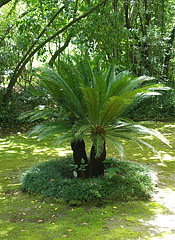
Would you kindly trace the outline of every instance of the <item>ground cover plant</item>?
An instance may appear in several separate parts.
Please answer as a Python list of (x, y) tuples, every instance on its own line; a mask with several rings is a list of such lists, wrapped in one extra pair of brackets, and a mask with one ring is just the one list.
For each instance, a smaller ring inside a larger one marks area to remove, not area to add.
[(153, 190), (153, 185), (150, 172), (146, 167), (136, 164), (124, 161), (120, 161), (116, 159), (108, 159), (110, 164), (112, 160), (115, 164), (115, 168), (110, 168), (115, 171), (115, 175), (111, 174), (111, 179), (107, 176), (102, 176), (98, 178), (84, 179), (78, 179), (74, 177), (73, 172), (72, 165), (73, 167), (73, 161), (70, 156), (53, 160), (42, 163), (37, 164), (27, 171), (24, 175), (22, 179), (22, 190), (31, 193), (37, 193), (41, 194), (45, 198), (49, 197), (52, 199), (56, 199), (63, 202), (71, 204), (81, 204), (89, 202), (93, 202), (95, 203), (100, 202), (104, 202), (104, 200), (108, 200), (127, 201), (133, 199), (149, 199)]
[[(71, 152), (71, 148), (59, 148), (52, 139), (44, 140), (40, 142), (35, 138), (28, 139), (25, 135), (19, 133), (16, 135), (3, 135), (1, 131), (0, 144), (0, 207), (0, 239), (7, 240), (15, 239), (16, 240), (28, 239), (33, 240), (62, 240), (66, 239), (73, 240), (77, 239), (84, 240), (101, 240), (130, 239), (134, 240), (143, 239), (166, 239), (174, 237), (174, 204), (172, 200), (175, 194), (175, 187), (174, 175), (175, 171), (174, 134), (175, 127), (174, 123), (155, 123), (151, 122), (145, 123), (141, 123), (147, 126), (158, 130), (166, 136), (172, 145), (172, 148), (168, 148), (157, 140), (154, 141), (154, 146), (159, 150), (162, 160), (153, 156), (152, 152), (147, 148), (141, 151), (137, 145), (131, 142), (123, 142), (124, 146), (127, 146), (126, 151), (129, 160), (133, 162), (141, 162), (149, 166), (154, 172), (157, 177), (157, 181), (158, 187), (154, 197), (151, 201), (143, 201), (138, 198), (136, 202), (131, 200), (127, 202), (115, 201), (101, 205), (99, 202), (96, 206), (88, 205), (76, 207), (46, 199), (44, 200), (38, 195), (33, 195), (25, 194), (21, 192), (20, 180), (23, 173), (28, 169), (39, 162), (44, 162)], [(107, 146), (109, 156), (113, 157), (117, 155), (111, 146)], [(151, 144), (153, 140), (150, 139)]]

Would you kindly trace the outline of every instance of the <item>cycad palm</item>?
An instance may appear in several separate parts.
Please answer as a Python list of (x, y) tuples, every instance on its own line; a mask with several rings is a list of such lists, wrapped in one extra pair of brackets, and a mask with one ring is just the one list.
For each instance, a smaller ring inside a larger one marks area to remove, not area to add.
[[(75, 66), (60, 62), (57, 71), (47, 68), (43, 68), (39, 69), (38, 76), (42, 84), (60, 110), (60, 107), (65, 116), (63, 121), (59, 117), (51, 126), (43, 125), (33, 130), (43, 136), (42, 137), (55, 133), (63, 132), (61, 139), (68, 138), (72, 140), (72, 148), (74, 152), (74, 159), (76, 163), (76, 153), (79, 153), (79, 161), (83, 157), (82, 152), (85, 154), (86, 162), (87, 163), (87, 158), (85, 153), (84, 136), (89, 136), (92, 141), (92, 145), (88, 172), (90, 177), (102, 175), (104, 174), (104, 161), (106, 157), (106, 141), (111, 141), (116, 147), (122, 157), (124, 151), (119, 139), (122, 138), (133, 141), (139, 144), (144, 144), (154, 150), (152, 146), (137, 137), (136, 134), (149, 134), (155, 136), (168, 145), (168, 141), (157, 131), (138, 125), (126, 122), (122, 122), (119, 120), (122, 115), (129, 105), (147, 95), (159, 94), (154, 91), (163, 89), (162, 85), (148, 85), (147, 83), (143, 84), (143, 82), (148, 82), (152, 79), (148, 77), (142, 77), (134, 78), (130, 73), (126, 71), (116, 75), (115, 67), (111, 66), (107, 71), (103, 73), (99, 70), (94, 72), (87, 60), (83, 60)], [(63, 131), (65, 127), (66, 132)]]

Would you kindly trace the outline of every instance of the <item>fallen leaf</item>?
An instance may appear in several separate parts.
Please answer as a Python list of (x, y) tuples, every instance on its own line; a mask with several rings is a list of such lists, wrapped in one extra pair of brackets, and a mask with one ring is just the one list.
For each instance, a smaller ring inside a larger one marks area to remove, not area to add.
[(88, 223), (84, 223), (86, 222), (82, 223), (82, 225), (88, 225)]
[(42, 223), (44, 221), (40, 219), (39, 221), (38, 219), (38, 223)]

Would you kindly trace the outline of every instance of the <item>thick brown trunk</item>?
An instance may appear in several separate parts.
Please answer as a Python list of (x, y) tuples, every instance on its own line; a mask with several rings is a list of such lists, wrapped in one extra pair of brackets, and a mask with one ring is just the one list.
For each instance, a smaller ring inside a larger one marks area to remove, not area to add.
[(94, 144), (91, 149), (90, 158), (89, 175), (90, 177), (94, 177), (103, 176), (104, 174), (104, 161), (106, 158), (106, 151), (105, 144), (104, 142), (103, 151), (99, 157), (96, 157), (96, 152)]
[[(79, 141), (75, 141), (71, 143), (71, 146), (73, 151), (73, 155), (74, 163), (78, 166), (76, 170), (77, 170), (78, 177), (82, 177), (87, 178), (89, 177), (89, 168), (87, 154), (86, 156), (85, 144), (83, 140), (77, 140)], [(81, 167), (82, 169), (82, 159), (84, 159), (85, 169), (83, 170), (79, 170)]]

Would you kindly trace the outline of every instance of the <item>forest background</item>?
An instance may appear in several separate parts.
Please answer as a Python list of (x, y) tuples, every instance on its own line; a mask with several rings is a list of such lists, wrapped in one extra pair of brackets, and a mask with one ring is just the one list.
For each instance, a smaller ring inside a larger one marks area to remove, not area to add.
[(154, 96), (147, 98), (136, 106), (129, 109), (126, 115), (135, 120), (143, 120), (147, 119), (162, 120), (173, 119), (175, 116), (175, 83), (174, 75), (175, 53), (175, 46), (174, 42), (175, 34), (175, 5), (173, 0), (105, 0), (101, 1), (97, 0), (76, 0), (72, 1), (68, 0), (26, 0), (22, 1), (16, 0), (12, 1), (4, 0), (0, 2), (0, 127), (3, 128), (24, 124), (24, 120), (19, 120), (19, 116), (22, 112), (32, 109), (40, 104), (48, 103), (48, 99), (46, 95), (42, 96), (36, 91), (38, 83), (33, 75), (33, 68), (41, 65), (48, 64), (53, 68), (57, 64), (59, 59), (69, 61), (69, 57), (71, 56), (77, 59), (85, 55), (89, 57), (94, 66), (99, 66), (103, 69), (113, 62), (117, 67), (117, 71), (129, 70), (136, 76), (146, 75), (154, 77), (154, 83), (162, 83), (172, 89), (164, 92), (161, 96)]

